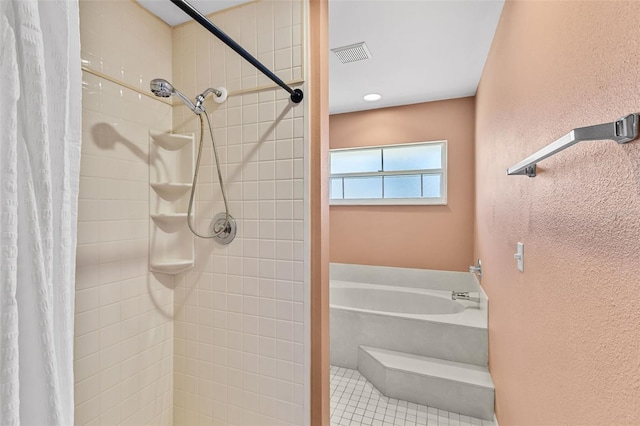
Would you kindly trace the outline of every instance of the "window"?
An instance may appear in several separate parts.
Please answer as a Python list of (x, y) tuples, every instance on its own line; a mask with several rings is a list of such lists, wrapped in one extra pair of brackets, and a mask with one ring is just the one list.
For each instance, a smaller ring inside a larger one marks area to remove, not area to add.
[(446, 204), (446, 141), (439, 141), (349, 149), (336, 149), (330, 151), (330, 205), (385, 204), (426, 204), (441, 205)]

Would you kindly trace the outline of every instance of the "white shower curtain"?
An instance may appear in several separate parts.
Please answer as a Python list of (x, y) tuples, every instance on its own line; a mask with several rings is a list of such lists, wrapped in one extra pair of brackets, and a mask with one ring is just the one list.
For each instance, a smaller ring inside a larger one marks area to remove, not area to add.
[(73, 425), (73, 330), (76, 232), (81, 128), (81, 89), (78, 5), (77, 0), (0, 0), (0, 363), (0, 425)]

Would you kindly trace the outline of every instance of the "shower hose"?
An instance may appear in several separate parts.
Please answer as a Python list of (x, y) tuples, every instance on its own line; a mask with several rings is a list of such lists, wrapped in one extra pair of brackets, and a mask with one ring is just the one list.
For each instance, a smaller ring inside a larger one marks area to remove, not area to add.
[(192, 221), (192, 210), (195, 192), (199, 170), (202, 153), (204, 134), (204, 123), (202, 117), (203, 114), (197, 114), (200, 120), (200, 136), (199, 145), (195, 169), (188, 208), (187, 221), (189, 228), (193, 234), (201, 238), (214, 238), (230, 230), (230, 215), (221, 171), (219, 158), (214, 138), (210, 120), (206, 110), (204, 114), (207, 120), (216, 164), (218, 177), (225, 208), (225, 218), (223, 222), (217, 221), (213, 224), (213, 232), (207, 235), (199, 234), (194, 228)]

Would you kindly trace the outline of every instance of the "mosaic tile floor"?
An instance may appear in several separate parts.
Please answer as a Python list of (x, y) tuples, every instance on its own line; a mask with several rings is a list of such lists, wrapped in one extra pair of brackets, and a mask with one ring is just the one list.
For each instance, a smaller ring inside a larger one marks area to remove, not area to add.
[(409, 402), (385, 397), (356, 370), (354, 370), (331, 366), (330, 402), (331, 420), (331, 426), (359, 426), (363, 425), (382, 426), (494, 426), (493, 422), (470, 417)]

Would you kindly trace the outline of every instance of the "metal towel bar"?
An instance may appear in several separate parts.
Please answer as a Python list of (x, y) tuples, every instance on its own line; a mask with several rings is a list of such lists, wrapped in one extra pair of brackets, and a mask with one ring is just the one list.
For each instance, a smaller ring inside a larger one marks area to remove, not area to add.
[(607, 123), (573, 129), (572, 131), (555, 141), (518, 163), (507, 170), (507, 175), (526, 175), (530, 177), (536, 177), (536, 163), (553, 155), (581, 141), (600, 140), (613, 140), (620, 144), (624, 144), (637, 138), (638, 134), (638, 114), (634, 113), (626, 116), (616, 121)]

